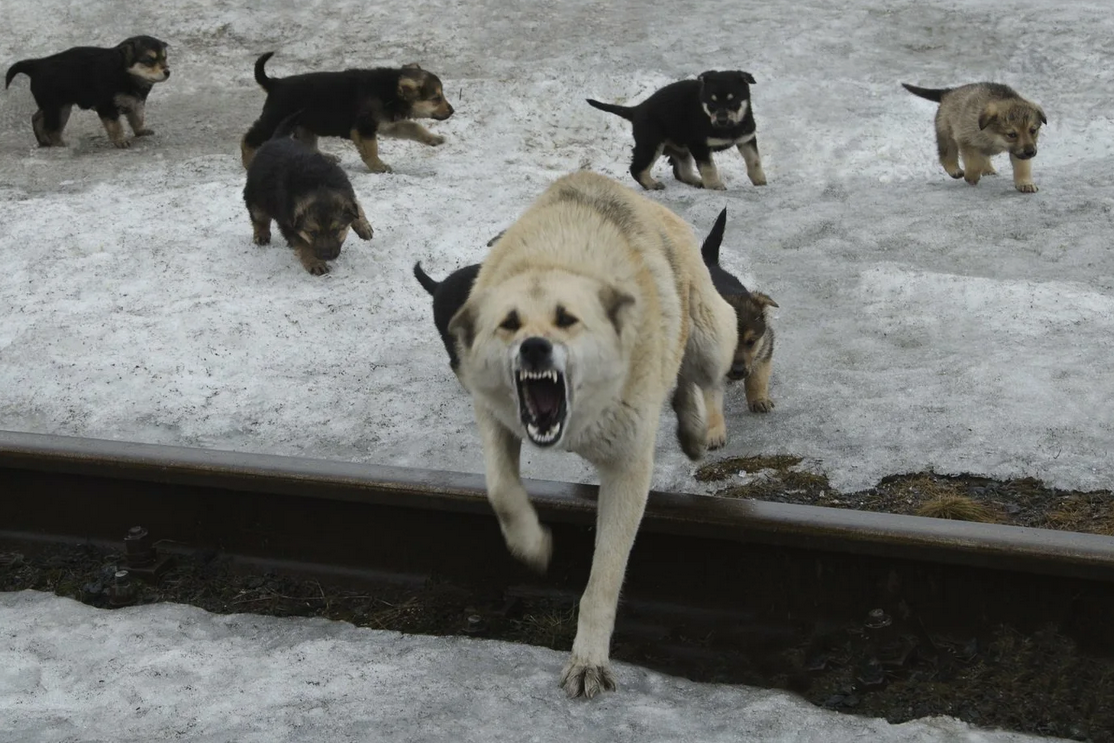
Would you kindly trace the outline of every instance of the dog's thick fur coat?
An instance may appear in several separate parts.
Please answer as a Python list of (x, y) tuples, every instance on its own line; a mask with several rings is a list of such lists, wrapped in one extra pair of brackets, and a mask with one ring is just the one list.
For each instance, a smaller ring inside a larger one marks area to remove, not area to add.
[(352, 140), (369, 171), (380, 173), (392, 171), (378, 156), (378, 136), (414, 140), (433, 147), (444, 143), (444, 137), (431, 133), (412, 118), (448, 119), (455, 111), (444, 97), (440, 78), (414, 64), (399, 68), (353, 69), (295, 75), (283, 78), (273, 78), (266, 75), (265, 64), (273, 55), (273, 51), (259, 57), (255, 65), (255, 81), (268, 93), (261, 115), (241, 140), (242, 163), (247, 169), (259, 145), (270, 138), (281, 120), (301, 110), (296, 135), (316, 150), (318, 136), (340, 137)]
[(47, 57), (17, 61), (7, 70), (5, 81), (7, 88), (18, 74), (26, 74), (31, 80), (30, 89), (39, 109), (32, 115), (32, 129), (40, 146), (65, 146), (62, 134), (74, 105), (82, 109), (95, 109), (113, 145), (121, 149), (131, 145), (118, 118), (123, 112), (136, 137), (154, 134), (145, 124), (145, 104), (152, 86), (167, 79), (170, 73), (165, 42), (149, 36), (137, 36), (126, 39), (115, 47), (75, 47)]
[(580, 604), (577, 635), (560, 683), (570, 696), (592, 696), (615, 685), (609, 667), (609, 645), (628, 557), (644, 510), (653, 468), (654, 445), (661, 409), (671, 390), (681, 447), (692, 460), (702, 456), (708, 445), (724, 441), (723, 390), (735, 348), (735, 312), (716, 292), (690, 227), (666, 208), (601, 175), (583, 172), (560, 178), (498, 240), (485, 258), (468, 301), (449, 323), (460, 354), (460, 379), (473, 397), (478, 428), (483, 444), (488, 495), (512, 555), (538, 570), (547, 568), (551, 552), (550, 532), (541, 526), (520, 479), (519, 460), (522, 439), (577, 453), (596, 466), (600, 480), (596, 546), (590, 576)]
[(1022, 193), (1032, 193), (1038, 190), (1031, 176), (1031, 160), (1037, 153), (1037, 141), (1041, 125), (1048, 122), (1042, 107), (1023, 98), (1011, 88), (1003, 84), (983, 82), (945, 89), (927, 89), (903, 83), (903, 87), (917, 96), (939, 103), (935, 118), (939, 160), (948, 174), (957, 179), (961, 178), (976, 186), (983, 175), (993, 175), (997, 173), (990, 160), (992, 156), (1009, 151), (1015, 188)]

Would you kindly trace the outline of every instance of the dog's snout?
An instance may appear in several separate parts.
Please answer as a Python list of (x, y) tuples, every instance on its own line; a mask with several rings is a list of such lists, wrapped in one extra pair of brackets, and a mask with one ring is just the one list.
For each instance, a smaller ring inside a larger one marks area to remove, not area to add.
[(1034, 157), (1037, 151), (1035, 146), (1026, 146), (1023, 150), (1023, 155), (1028, 158)]
[(165, 77), (169, 77), (171, 72), (170, 68), (165, 66), (164, 71)]
[(535, 368), (545, 368), (550, 365), (553, 347), (550, 341), (544, 338), (535, 336), (525, 339), (520, 346), (519, 354), (524, 366)]

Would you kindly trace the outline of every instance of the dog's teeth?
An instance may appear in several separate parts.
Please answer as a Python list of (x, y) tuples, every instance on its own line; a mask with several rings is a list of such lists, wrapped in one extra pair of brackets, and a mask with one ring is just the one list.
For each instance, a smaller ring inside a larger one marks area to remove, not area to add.
[(539, 438), (539, 431), (537, 427), (533, 424), (527, 424), (527, 430), (531, 437), (536, 439)]

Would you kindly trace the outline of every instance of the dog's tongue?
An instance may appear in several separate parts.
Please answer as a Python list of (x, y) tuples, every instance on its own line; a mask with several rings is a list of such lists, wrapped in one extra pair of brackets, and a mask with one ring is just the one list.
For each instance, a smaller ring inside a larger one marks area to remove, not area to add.
[(559, 411), (560, 402), (559, 387), (553, 383), (532, 383), (528, 389), (535, 409), (539, 416), (549, 416), (554, 415)]

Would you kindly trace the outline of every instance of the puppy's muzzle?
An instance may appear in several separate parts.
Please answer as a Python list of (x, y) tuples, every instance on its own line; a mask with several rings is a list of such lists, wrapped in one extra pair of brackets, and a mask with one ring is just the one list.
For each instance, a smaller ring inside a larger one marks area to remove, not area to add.
[(1037, 148), (1034, 146), (1028, 146), (1014, 153), (1015, 157), (1022, 160), (1027, 160), (1033, 158), (1037, 153)]
[(439, 110), (432, 115), (432, 118), (436, 120), (446, 120), (454, 114), (455, 110), (450, 104), (446, 103), (443, 109)]
[(737, 362), (732, 365), (727, 374), (727, 378), (732, 381), (737, 381), (745, 379), (749, 374), (749, 370), (747, 366), (744, 362)]

